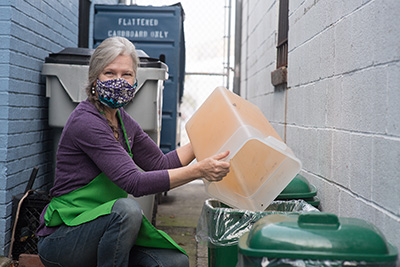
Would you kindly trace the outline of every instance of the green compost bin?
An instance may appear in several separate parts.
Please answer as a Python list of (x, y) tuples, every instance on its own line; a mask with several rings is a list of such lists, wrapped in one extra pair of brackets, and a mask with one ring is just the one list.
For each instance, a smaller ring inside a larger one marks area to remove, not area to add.
[(237, 244), (240, 237), (251, 229), (252, 225), (260, 219), (267, 215), (276, 214), (297, 214), (305, 212), (320, 212), (314, 207), (302, 200), (278, 201), (273, 201), (264, 212), (257, 212), (245, 210), (234, 209), (215, 199), (209, 199), (205, 201), (196, 231), (196, 240), (201, 243), (206, 243), (208, 247), (208, 265), (211, 267), (225, 267), (236, 266), (238, 259), (238, 249)]
[(239, 255), (238, 266), (266, 266), (270, 267), (285, 266), (315, 266), (328, 267), (350, 266), (387, 267), (396, 266), (397, 254), (397, 249), (388, 242), (380, 231), (374, 226), (365, 221), (354, 218), (340, 218), (333, 214), (327, 213), (305, 213), (297, 215), (287, 214), (275, 214), (264, 217), (255, 223), (251, 230), (243, 235), (239, 241)]
[(285, 188), (277, 197), (276, 200), (290, 200), (301, 199), (305, 201), (311, 205), (317, 208), (319, 208), (320, 200), (317, 195), (317, 188), (312, 184), (302, 175), (298, 174), (292, 180)]

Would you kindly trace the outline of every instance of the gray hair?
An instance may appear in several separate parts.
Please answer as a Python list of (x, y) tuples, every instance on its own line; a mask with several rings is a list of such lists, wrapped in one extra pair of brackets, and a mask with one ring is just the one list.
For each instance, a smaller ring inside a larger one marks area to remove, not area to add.
[(88, 84), (86, 88), (86, 92), (89, 97), (93, 96), (91, 93), (91, 89), (94, 84), (97, 80), (104, 68), (110, 64), (113, 61), (120, 55), (131, 55), (133, 62), (133, 69), (136, 77), (139, 60), (136, 52), (135, 47), (129, 40), (123, 37), (111, 37), (104, 40), (95, 50), (91, 57), (89, 65)]

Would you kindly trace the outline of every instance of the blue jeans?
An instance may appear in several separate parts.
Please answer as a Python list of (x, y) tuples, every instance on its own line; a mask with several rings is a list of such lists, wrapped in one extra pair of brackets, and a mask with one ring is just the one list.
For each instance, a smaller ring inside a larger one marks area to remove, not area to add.
[(158, 266), (168, 267), (189, 266), (189, 261), (187, 256), (177, 250), (152, 248), (142, 247), (134, 245), (142, 222), (142, 212), (140, 206), (134, 199), (128, 198), (124, 198), (116, 201), (112, 209), (111, 214), (100, 217), (92, 221), (73, 227), (62, 225), (55, 232), (48, 236), (40, 238), (38, 244), (38, 253), (43, 263), (46, 267), (60, 266), (67, 267), (81, 267), (136, 266)]

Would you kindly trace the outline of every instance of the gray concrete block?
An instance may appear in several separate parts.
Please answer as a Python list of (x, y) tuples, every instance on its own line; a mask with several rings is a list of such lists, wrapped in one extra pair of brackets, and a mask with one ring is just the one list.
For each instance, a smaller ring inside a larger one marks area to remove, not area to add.
[(320, 80), (320, 61), (321, 61), (320, 57), (321, 41), (322, 37), (321, 34), (316, 35), (318, 36), (313, 37), (313, 39), (305, 44), (304, 45), (307, 50), (307, 52), (305, 56), (305, 60), (303, 63), (306, 67), (306, 75), (302, 78), (304, 78), (303, 82), (305, 83), (314, 82)]
[(352, 33), (350, 29), (352, 28), (352, 23), (351, 18), (345, 17), (337, 23), (334, 29), (335, 43), (334, 42), (335, 48), (335, 60), (334, 62), (335, 74), (339, 74), (347, 72), (356, 68), (354, 61), (348, 59), (352, 59), (352, 44), (350, 40), (352, 39)]
[(286, 92), (284, 91), (276, 91), (276, 92), (267, 96), (270, 100), (270, 112), (271, 116), (269, 119), (275, 122), (278, 122), (282, 124), (285, 122), (285, 103), (286, 101), (285, 96)]
[(321, 12), (317, 6), (321, 4), (315, 1), (304, 1), (300, 7), (292, 13), (290, 18), (289, 25), (289, 31), (293, 32), (296, 36), (290, 35), (294, 40), (290, 47), (296, 47), (303, 44), (321, 31), (321, 21), (322, 16), (319, 16)]
[(400, 104), (399, 106), (400, 100), (400, 92), (399, 88), (400, 80), (400, 62), (395, 64), (391, 64), (387, 66), (387, 102), (388, 100), (387, 107), (387, 115), (386, 128), (387, 134), (391, 135), (400, 136)]
[(339, 211), (338, 215), (341, 217), (351, 217), (355, 218), (358, 217), (361, 212), (361, 207), (360, 202), (355, 196), (355, 195), (345, 190), (341, 190), (339, 196)]
[(369, 41), (372, 41), (375, 47), (373, 54), (374, 64), (394, 61), (398, 61), (400, 57), (400, 47), (397, 45), (400, 41), (400, 32), (397, 26), (400, 22), (398, 12), (400, 9), (400, 2), (396, 0), (387, 0), (382, 2), (372, 1), (368, 6), (369, 12), (371, 15), (369, 19), (375, 23), (369, 23), (369, 26), (374, 28), (376, 33), (382, 38), (374, 38)]
[(304, 88), (303, 86), (299, 87), (293, 87), (288, 90), (287, 91), (287, 123), (290, 124), (300, 125), (304, 125), (305, 116), (304, 103), (305, 103)]
[[(333, 62), (335, 61), (335, 33), (333, 27), (329, 27), (319, 36), (320, 42), (319, 41), (320, 46), (317, 52), (318, 52), (319, 64), (319, 68), (314, 68), (318, 75), (321, 79), (325, 79), (334, 75), (335, 75), (335, 71)], [(332, 1), (327, 1), (330, 2)]]
[(381, 206), (395, 214), (400, 215), (400, 185), (399, 181), (400, 167), (399, 163), (400, 161), (400, 141), (390, 139), (382, 137), (375, 137), (373, 141), (373, 151), (372, 174), (372, 200)]
[(351, 134), (347, 132), (337, 131), (333, 131), (332, 142), (332, 170), (331, 179), (342, 186), (347, 188), (349, 185), (349, 174), (352, 162), (350, 160), (350, 154), (348, 153), (351, 149)]
[(327, 109), (327, 100), (328, 102), (327, 93), (327, 88), (324, 81), (319, 82), (321, 83), (311, 84), (305, 87), (304, 96), (304, 104), (305, 114), (304, 118), (306, 126), (319, 127), (324, 127), (326, 123)]
[(296, 11), (300, 8), (304, 1), (305, 0), (291, 0), (293, 1), (289, 1), (289, 15)]
[(374, 63), (374, 52), (381, 44), (380, 38), (375, 38), (382, 33), (377, 30), (377, 26), (375, 23), (371, 23), (371, 21), (377, 21), (373, 19), (379, 11), (379, 8), (373, 4), (368, 4), (350, 14), (349, 17), (351, 20), (351, 28), (347, 30), (351, 33), (351, 39), (347, 41), (350, 42), (352, 50), (352, 57), (350, 61), (354, 67), (354, 69), (360, 69), (365, 67), (370, 66)]
[(302, 148), (301, 148), (303, 151), (301, 160), (303, 164), (303, 169), (307, 170), (312, 171), (317, 167), (318, 161), (318, 138), (317, 136), (318, 132), (316, 129), (312, 128), (303, 128), (300, 132), (300, 140), (298, 141), (302, 142)]
[(288, 72), (291, 73), (293, 68), (295, 77), (289, 81), (290, 86), (294, 86), (307, 84), (313, 81), (317, 80), (317, 72), (315, 71), (319, 66), (319, 58), (314, 54), (318, 54), (319, 47), (319, 43), (311, 42), (307, 42), (307, 43), (290, 52), (292, 61), (289, 61)]
[(356, 217), (364, 220), (370, 223), (375, 225), (379, 213), (376, 209), (372, 204), (371, 202), (365, 200), (361, 200), (359, 204), (360, 204), (360, 214), (356, 215), (358, 216)]
[(342, 128), (342, 119), (343, 115), (342, 108), (342, 87), (340, 78), (335, 77), (333, 78), (324, 80), (327, 91), (327, 109), (326, 126), (332, 128)]
[(332, 152), (333, 146), (332, 148), (333, 136), (333, 131), (329, 129), (327, 129), (321, 130), (323, 129), (319, 130), (317, 134), (318, 146), (318, 151), (317, 166), (316, 171), (320, 176), (330, 178), (332, 173)]
[(351, 149), (348, 151), (351, 164), (349, 175), (350, 183), (349, 187), (352, 191), (361, 196), (367, 199), (371, 199), (372, 181), (372, 162), (373, 144), (373, 140), (372, 136), (365, 135), (359, 134), (353, 134), (351, 137)]
[(329, 213), (339, 214), (339, 197), (340, 189), (336, 186), (332, 184), (328, 183), (325, 183), (323, 188), (319, 187), (321, 192), (317, 195), (320, 197), (321, 201), (321, 210), (325, 212), (331, 212)]
[(274, 91), (274, 88), (270, 81), (270, 73), (271, 69), (265, 68), (260, 71), (255, 73), (254, 74), (248, 82), (247, 85), (247, 98), (249, 99), (262, 96), (263, 95), (268, 94)]
[(341, 19), (346, 16), (350, 16), (358, 9), (364, 4), (362, 0), (355, 0), (353, 1), (331, 1), (333, 2), (332, 7), (332, 15), (333, 21), (337, 21)]
[(270, 99), (269, 95), (262, 95), (260, 96), (253, 96), (247, 99), (250, 102), (255, 105), (260, 109), (263, 114), (267, 119), (269, 122), (271, 119), (271, 110)]
[(378, 133), (384, 133), (386, 117), (386, 94), (379, 88), (385, 88), (386, 80), (386, 75), (384, 67), (377, 67), (375, 68), (367, 69), (343, 76), (342, 83), (342, 94), (341, 98), (342, 110), (342, 127), (349, 130), (353, 130), (365, 132)]
[(308, 173), (301, 173), (312, 183), (316, 186), (318, 190), (317, 195), (321, 201), (320, 207), (321, 211), (326, 212), (334, 213), (335, 214), (339, 214), (339, 200), (340, 188), (328, 180), (312, 174)]
[(300, 140), (299, 128), (293, 125), (287, 125), (286, 130), (286, 144), (288, 145), (299, 160), (302, 161), (303, 154), (304, 152), (302, 148), (302, 143)]
[(298, 53), (294, 53), (291, 51), (289, 51), (288, 54), (288, 66), (289, 70), (288, 68), (287, 78), (287, 87), (290, 88), (298, 87), (299, 85), (299, 80), (301, 64), (296, 64), (295, 61), (296, 63), (300, 57), (301, 59), (302, 55), (303, 54)]

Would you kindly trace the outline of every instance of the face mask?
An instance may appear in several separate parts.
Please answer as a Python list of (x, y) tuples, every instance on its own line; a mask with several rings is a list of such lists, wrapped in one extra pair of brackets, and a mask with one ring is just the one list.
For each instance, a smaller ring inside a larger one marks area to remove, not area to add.
[(111, 108), (116, 109), (124, 106), (130, 102), (133, 99), (137, 85), (137, 80), (133, 86), (124, 79), (120, 78), (119, 79), (115, 79), (104, 81), (97, 80), (96, 87), (99, 97), (99, 101)]

